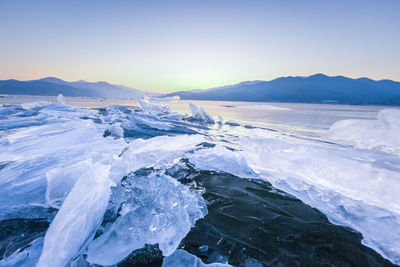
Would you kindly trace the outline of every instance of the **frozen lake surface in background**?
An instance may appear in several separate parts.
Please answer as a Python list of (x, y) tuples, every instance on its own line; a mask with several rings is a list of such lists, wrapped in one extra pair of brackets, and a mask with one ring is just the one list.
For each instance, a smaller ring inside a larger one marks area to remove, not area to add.
[[(218, 262), (236, 265), (323, 264), (373, 266), (391, 264), (359, 241), (371, 248), (393, 263), (400, 264), (400, 143), (397, 134), (400, 130), (400, 115), (395, 107), (275, 103), (192, 101), (171, 101), (169, 110), (166, 102), (150, 100), (140, 103), (133, 100), (74, 98), (65, 97), (66, 105), (41, 102), (28, 105), (6, 105), (0, 108), (0, 194), (4, 196), (0, 202), (2, 226), (16, 229), (14, 235), (8, 231), (1, 245), (2, 260), (0, 266), (27, 265), (38, 262), (41, 267), (52, 262), (62, 266), (69, 263), (111, 265), (122, 261), (136, 261), (136, 252), (147, 244), (159, 244), (141, 252), (156, 259), (159, 251), (168, 258), (165, 265), (178, 261), (197, 262), (199, 258), (176, 249), (183, 248), (208, 263)], [(10, 103), (17, 104), (41, 101), (57, 102), (54, 97), (0, 97), (0, 104)], [(62, 235), (70, 236), (60, 243), (58, 238)], [(202, 107), (189, 109), (189, 102)], [(14, 237), (23, 233), (27, 238)], [(43, 238), (50, 221), (50, 228)]]

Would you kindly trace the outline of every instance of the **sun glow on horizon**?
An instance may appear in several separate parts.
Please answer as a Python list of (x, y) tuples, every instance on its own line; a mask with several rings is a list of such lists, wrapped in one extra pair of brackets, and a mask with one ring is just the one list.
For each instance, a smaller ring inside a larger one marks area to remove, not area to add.
[(327, 2), (322, 5), (317, 1), (310, 1), (306, 3), (266, 1), (249, 3), (223, 0), (192, 3), (184, 1), (164, 2), (160, 1), (148, 2), (136, 1), (112, 3), (105, 1), (90, 3), (42, 1), (34, 6), (18, 1), (0, 3), (0, 32), (2, 39), (0, 46), (0, 79), (11, 79), (28, 80), (52, 76), (67, 80), (105, 81), (148, 91), (165, 92), (216, 87), (252, 80), (269, 80), (284, 76), (307, 76), (317, 73), (323, 73), (330, 76), (341, 75), (353, 78), (366, 77), (378, 80), (383, 79), (400, 80), (400, 55), (398, 51), (400, 20), (396, 11), (400, 9), (400, 1), (385, 1), (385, 5), (370, 1), (359, 3), (344, 1)]

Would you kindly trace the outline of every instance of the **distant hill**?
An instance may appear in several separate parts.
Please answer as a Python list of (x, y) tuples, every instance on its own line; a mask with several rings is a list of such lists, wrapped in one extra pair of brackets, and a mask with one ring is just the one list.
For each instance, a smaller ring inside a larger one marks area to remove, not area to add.
[[(305, 103), (327, 103), (350, 104), (395, 105), (400, 105), (400, 82), (385, 80), (376, 81), (368, 78), (353, 79), (341, 76), (327, 76), (323, 74), (318, 74), (306, 77), (283, 77), (268, 81), (248, 81), (233, 85), (201, 90), (179, 91), (164, 96), (170, 96), (179, 95), (182, 99), (193, 100), (245, 101), (262, 102), (282, 102)], [(48, 77), (42, 79), (29, 81), (7, 80), (0, 81), (0, 94), (33, 95), (41, 95), (54, 96), (60, 94), (67, 96), (97, 97), (110, 98), (130, 98), (137, 99), (143, 97), (144, 92), (120, 85), (115, 85), (104, 82), (93, 82), (81, 81), (69, 82), (53, 77)]]
[(181, 91), (169, 94), (168, 96), (179, 95), (181, 99), (196, 100), (242, 101), (269, 102), (319, 103), (361, 104), (388, 105), (400, 105), (400, 82), (385, 80), (377, 81), (366, 78), (353, 79), (341, 76), (330, 77), (323, 74), (317, 74), (306, 77), (283, 77), (268, 81), (257, 81), (243, 82), (238, 84), (202, 90)]
[(54, 96), (60, 94), (67, 96), (95, 97), (112, 98), (132, 98), (137, 99), (143, 97), (144, 92), (131, 88), (119, 85), (115, 85), (104, 82), (89, 82), (83, 81), (69, 82), (53, 77), (49, 77), (41, 79), (29, 81), (5, 80), (0, 81), (0, 94), (31, 95), (39, 95)]

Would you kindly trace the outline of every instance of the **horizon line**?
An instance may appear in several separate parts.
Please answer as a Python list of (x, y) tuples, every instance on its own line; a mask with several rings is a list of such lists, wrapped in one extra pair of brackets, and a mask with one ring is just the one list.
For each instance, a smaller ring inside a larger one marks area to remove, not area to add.
[(5, 79), (0, 81), (5, 81), (12, 80), (24, 82), (35, 81), (44, 80), (42, 79), (52, 78), (60, 80), (69, 83), (77, 82), (100, 83), (105, 83), (116, 86), (121, 86), (126, 87), (130, 89), (137, 90), (144, 92), (161, 93), (167, 94), (169, 93), (186, 91), (197, 90), (205, 90), (225, 87), (228, 86), (233, 86), (248, 82), (270, 82), (282, 78), (309, 78), (315, 76), (320, 75), (332, 78), (342, 77), (355, 80), (364, 79), (368, 79), (377, 82), (386, 81), (390, 81), (399, 83), (400, 81), (385, 78), (381, 79), (375, 79), (364, 76), (360, 77), (353, 77), (341, 75), (329, 75), (322, 73), (316, 73), (309, 75), (298, 75), (278, 76), (274, 78), (267, 80), (258, 79), (252, 80), (245, 80), (238, 82), (226, 84), (218, 86), (211, 87), (205, 88), (196, 88), (184, 90), (180, 89), (170, 90), (169, 92), (165, 92), (165, 90), (159, 89), (141, 89), (127, 85), (119, 83), (112, 83), (104, 80), (92, 81), (80, 79), (78, 80), (69, 80), (61, 78), (54, 76), (48, 76), (40, 78), (34, 79), (21, 80), (13, 78)]

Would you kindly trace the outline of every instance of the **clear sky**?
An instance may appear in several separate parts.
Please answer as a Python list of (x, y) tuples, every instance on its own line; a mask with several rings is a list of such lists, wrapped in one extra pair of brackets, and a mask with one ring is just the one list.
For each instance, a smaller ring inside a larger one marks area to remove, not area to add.
[(149, 0), (135, 1), (100, 1), (39, 1), (0, 0), (0, 79), (14, 78), (24, 80), (53, 76), (69, 81), (82, 79), (90, 81), (103, 81), (130, 86), (138, 89), (163, 92), (220, 86), (248, 80), (268, 80), (281, 76), (309, 75), (317, 73), (355, 77), (369, 77), (375, 79), (391, 79), (400, 81), (400, 0), (383, 1), (327, 1), (323, 0), (313, 1), (248, 0), (154, 1)]

